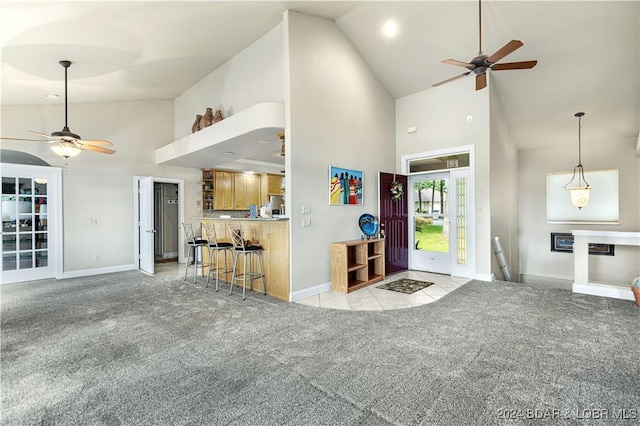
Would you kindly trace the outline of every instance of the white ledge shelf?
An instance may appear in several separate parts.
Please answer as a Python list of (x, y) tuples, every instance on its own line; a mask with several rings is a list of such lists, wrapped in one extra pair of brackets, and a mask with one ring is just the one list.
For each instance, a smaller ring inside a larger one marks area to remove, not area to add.
[(283, 103), (260, 103), (226, 118), (219, 122), (155, 150), (155, 163), (160, 164), (202, 168), (206, 168), (234, 161), (250, 158), (268, 158), (269, 153), (280, 148), (280, 142), (277, 133), (285, 128), (285, 116)]
[(585, 230), (573, 230), (574, 242), (573, 252), (574, 254), (574, 282), (572, 286), (572, 292), (628, 300), (634, 300), (634, 296), (630, 288), (630, 282), (628, 287), (603, 283), (595, 283), (589, 281), (589, 258), (588, 249), (589, 243), (615, 244), (619, 245), (640, 246), (640, 232), (593, 231)]

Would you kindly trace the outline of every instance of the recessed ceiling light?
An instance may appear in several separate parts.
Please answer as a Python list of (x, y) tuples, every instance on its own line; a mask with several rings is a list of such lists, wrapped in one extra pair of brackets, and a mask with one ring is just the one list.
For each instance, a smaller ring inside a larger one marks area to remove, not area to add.
[(395, 37), (398, 33), (399, 32), (399, 28), (396, 22), (392, 20), (389, 20), (383, 25), (382, 30), (383, 35), (389, 38)]
[(228, 152), (223, 152), (223, 155), (227, 155), (232, 156), (230, 155), (235, 155), (235, 153), (230, 151), (226, 151)]
[(55, 94), (49, 94), (44, 97), (49, 100), (54, 100), (59, 98), (59, 95)]

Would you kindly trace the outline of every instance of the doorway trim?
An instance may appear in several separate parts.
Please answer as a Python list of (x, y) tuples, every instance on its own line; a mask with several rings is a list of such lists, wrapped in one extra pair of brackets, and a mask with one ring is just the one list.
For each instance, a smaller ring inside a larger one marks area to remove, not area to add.
[[(133, 236), (134, 234), (133, 263), (137, 269), (141, 269), (139, 259), (140, 253), (139, 234), (140, 230), (139, 225), (139, 209), (140, 207), (138, 193), (139, 181), (150, 176), (133, 176)], [(184, 179), (160, 177), (152, 177), (154, 183), (172, 183), (178, 185), (178, 221), (180, 225), (184, 222), (184, 187), (185, 189)], [(186, 262), (184, 244), (185, 246), (184, 236), (184, 232), (178, 232), (178, 262), (182, 263)]]
[[(463, 153), (469, 153), (469, 166), (459, 170), (465, 169), (469, 171), (468, 176), (468, 227), (469, 267), (468, 278), (476, 277), (476, 266), (477, 248), (475, 234), (476, 236), (476, 205), (475, 182), (475, 145), (464, 145), (460, 146), (404, 155), (401, 156), (401, 173), (409, 177), (427, 173), (448, 172), (452, 172), (459, 169), (455, 168), (451, 169), (433, 170), (428, 172), (421, 172), (409, 173), (409, 165), (410, 161), (420, 159), (425, 159)], [(411, 225), (407, 231), (411, 232)], [(456, 269), (452, 267), (452, 272)]]

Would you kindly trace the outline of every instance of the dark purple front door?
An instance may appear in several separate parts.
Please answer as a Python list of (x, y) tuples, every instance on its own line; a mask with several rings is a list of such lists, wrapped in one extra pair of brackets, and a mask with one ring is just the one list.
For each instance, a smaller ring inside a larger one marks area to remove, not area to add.
[[(385, 267), (386, 273), (390, 273), (402, 271), (408, 269), (408, 234), (407, 189), (407, 176), (403, 175), (380, 172), (380, 184), (379, 193), (380, 205), (379, 220), (386, 234), (385, 249), (386, 258)], [(405, 194), (399, 200), (392, 200), (390, 189), (394, 179), (403, 185)]]

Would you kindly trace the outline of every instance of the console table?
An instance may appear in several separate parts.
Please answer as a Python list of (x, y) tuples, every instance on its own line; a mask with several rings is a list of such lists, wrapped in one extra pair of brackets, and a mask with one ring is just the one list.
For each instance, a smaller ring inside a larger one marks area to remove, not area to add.
[(596, 243), (622, 245), (640, 246), (640, 232), (593, 231), (581, 230), (573, 230), (574, 242), (573, 248), (574, 258), (574, 282), (572, 286), (573, 292), (628, 300), (635, 300), (629, 284), (626, 288), (621, 286), (589, 282), (589, 258), (588, 249), (589, 243)]

